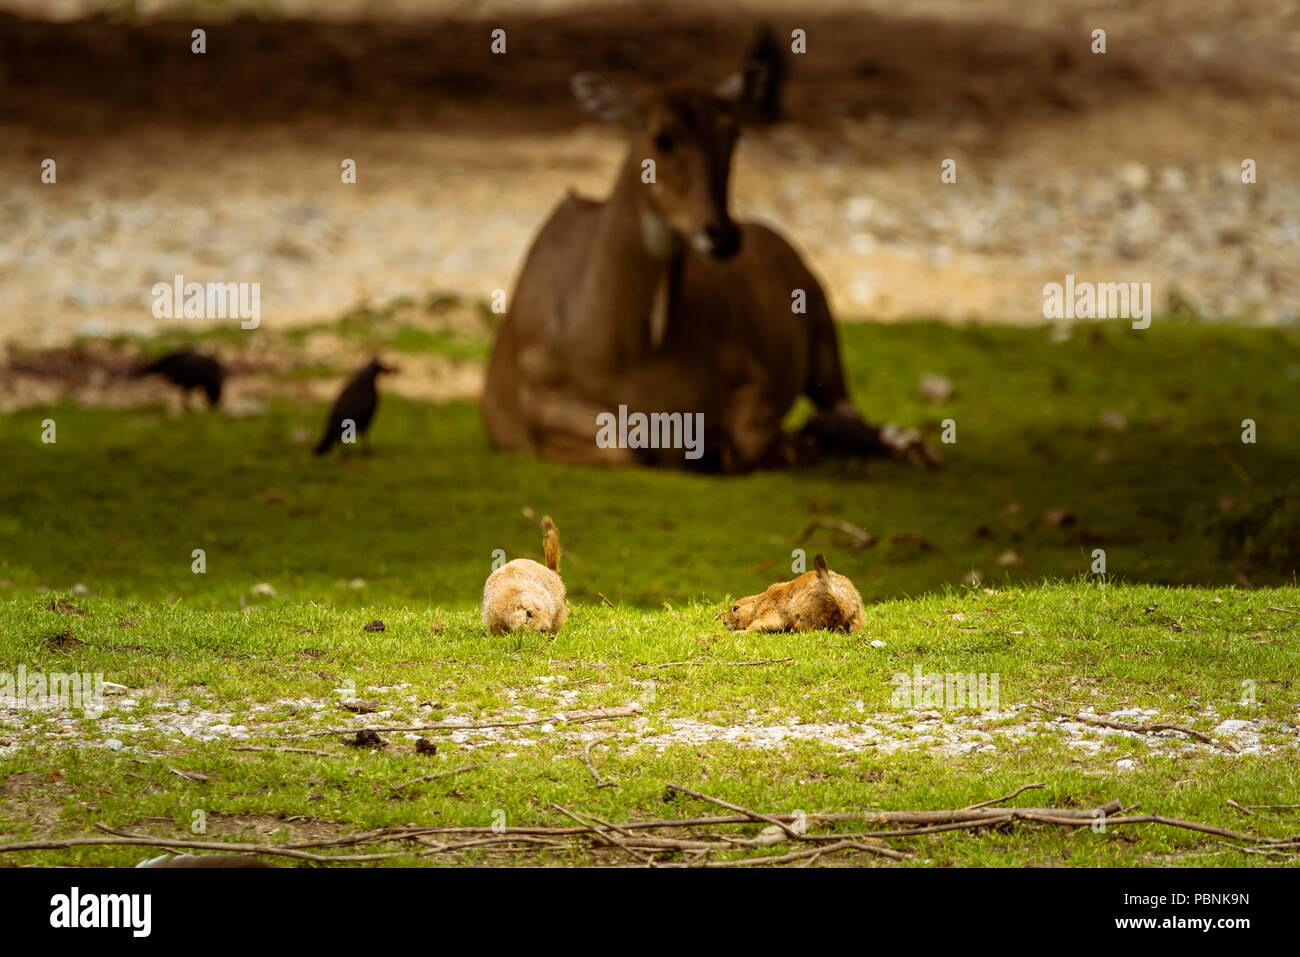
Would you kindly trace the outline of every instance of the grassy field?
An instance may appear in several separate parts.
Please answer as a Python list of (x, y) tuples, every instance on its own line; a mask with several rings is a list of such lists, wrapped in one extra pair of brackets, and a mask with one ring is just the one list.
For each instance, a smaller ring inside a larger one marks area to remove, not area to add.
[[(209, 839), (314, 840), (399, 824), (558, 826), (571, 822), (552, 804), (615, 822), (719, 813), (719, 808), (664, 788), (673, 782), (768, 813), (962, 808), (1040, 781), (1011, 805), (1088, 808), (1115, 798), (1150, 812), (1276, 837), (1300, 832), (1300, 818), (1268, 810), (1249, 817), (1226, 804), (1300, 804), (1295, 676), (1300, 616), (1296, 390), (1300, 375), (1296, 333), (1156, 322), (1148, 331), (1091, 325), (1058, 342), (1047, 331), (929, 324), (844, 326), (844, 350), (858, 405), (870, 417), (920, 428), (937, 443), (944, 418), (957, 424), (943, 471), (920, 472), (895, 463), (842, 463), (734, 478), (565, 467), (490, 452), (472, 402), (433, 404), (385, 398), (374, 431), (374, 456), (316, 460), (289, 436), (319, 426), (324, 410), (279, 400), (254, 417), (54, 406), (0, 417), (0, 665), (47, 672), (94, 671), (126, 687), (97, 722), (65, 712), (0, 711), (0, 842), (93, 833), (95, 823), (191, 840), (198, 811)], [(1208, 835), (1144, 824), (1094, 831), (1024, 824), (890, 840), (914, 864), (1278, 864), (1297, 860), (1284, 854), (1245, 854)], [(802, 546), (853, 579), (870, 605), (861, 635), (732, 636), (714, 617), (730, 599), (790, 576), (792, 550)], [(540, 538), (525, 510), (556, 517), (573, 615), (558, 638), (487, 638), (474, 610), (495, 552), (538, 558)], [(635, 704), (636, 716), (596, 722), (430, 733), (439, 753), (416, 754), (413, 733), (384, 733), (387, 749), (351, 749), (321, 728), (528, 719)], [(998, 676), (997, 707), (895, 706), (891, 678), (916, 670)], [(636, 862), (628, 852), (563, 842), (556, 846), (493, 844), (420, 858), (427, 863)], [(353, 316), (339, 330), (362, 343), (477, 362), (483, 350), (471, 337), (392, 328), (364, 343)], [(0, 863), (131, 863), (156, 851), (107, 847), (3, 854)], [(1134, 723), (1172, 721), (1202, 734), (1113, 732), (1031, 709), (1032, 703)], [(865, 527), (878, 543), (857, 551), (823, 529), (801, 544), (800, 532), (821, 517)], [(957, 394), (937, 407), (916, 394), (924, 372), (951, 377)], [(373, 699), (377, 712), (358, 717), (338, 705), (349, 696)], [(886, 863), (874, 854), (835, 854), (821, 864)], [(789, 849), (711, 851), (710, 861)], [(58, 443), (41, 443), (42, 421), (53, 418)], [(1258, 442), (1242, 443), (1242, 419), (1254, 420)], [(288, 745), (322, 753), (233, 750)], [(206, 573), (193, 573), (193, 549), (205, 550)], [(1102, 549), (1107, 575), (1089, 574)], [(406, 780), (455, 771), (396, 791)]]

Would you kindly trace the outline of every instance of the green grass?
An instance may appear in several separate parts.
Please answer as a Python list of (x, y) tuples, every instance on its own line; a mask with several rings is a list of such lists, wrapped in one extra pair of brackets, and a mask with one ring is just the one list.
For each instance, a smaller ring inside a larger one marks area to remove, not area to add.
[[(813, 518), (830, 517), (862, 525), (881, 542), (855, 555), (820, 532), (810, 541), (871, 600), (923, 593), (981, 570), (988, 581), (1034, 581), (1088, 572), (1100, 547), (1115, 579), (1173, 584), (1290, 583), (1300, 555), (1300, 520), (1295, 516), (1297, 431), (1295, 335), (1265, 330), (1160, 326), (1142, 333), (1099, 327), (1063, 344), (1049, 343), (1043, 331), (931, 325), (844, 327), (845, 352), (859, 406), (868, 416), (923, 428), (937, 444), (942, 419), (956, 422), (957, 443), (943, 446), (948, 468), (923, 473), (895, 463), (830, 463), (811, 469), (736, 478), (568, 467), (490, 452), (474, 403), (423, 404), (385, 397), (373, 433), (374, 457), (318, 460), (288, 438), (295, 429), (318, 430), (324, 409), (275, 404), (266, 415), (239, 419), (197, 414), (176, 420), (161, 409), (31, 409), (0, 419), (7, 480), (0, 489), (0, 576), (18, 587), (83, 585), (104, 596), (193, 601), (231, 609), (254, 583), (270, 582), (282, 598), (358, 603), (393, 600), (465, 608), (475, 601), (496, 550), (536, 556), (541, 542), (521, 509), (554, 515), (570, 557), (564, 571), (573, 598), (590, 602), (598, 592), (633, 606), (752, 593), (788, 573), (795, 539)], [(936, 409), (916, 397), (916, 381), (924, 370), (949, 375), (957, 385), (955, 401)], [(1043, 513), (1059, 506), (1078, 516), (1074, 525), (1047, 527)], [(1108, 408), (1128, 416), (1127, 431), (1108, 431), (1098, 421)], [(41, 444), (41, 421), (56, 420), (58, 444)], [(1258, 443), (1239, 441), (1244, 418), (1257, 421)], [(206, 550), (207, 574), (191, 574), (192, 550)], [(997, 564), (1008, 549), (1024, 558), (1022, 569)], [(365, 589), (342, 586), (360, 577)]]
[[(1280, 836), (1300, 830), (1294, 820), (1246, 819), (1225, 804), (1300, 804), (1295, 756), (1297, 588), (1296, 333), (1155, 322), (1149, 331), (1082, 326), (1068, 343), (1050, 342), (1046, 331), (920, 324), (843, 327), (844, 355), (860, 410), (938, 435), (943, 418), (958, 426), (943, 471), (921, 472), (893, 463), (842, 463), (736, 478), (568, 467), (490, 452), (473, 403), (423, 404), (386, 397), (374, 426), (375, 456), (317, 460), (288, 436), (318, 426), (325, 410), (278, 403), (254, 418), (55, 406), (0, 417), (0, 666), (99, 673), (130, 688), (137, 707), (95, 721), (22, 711), (23, 730), (0, 729), (23, 746), (0, 752), (1, 839), (87, 833), (97, 821), (183, 837), (201, 808), (218, 836), (292, 834), (296, 815), (338, 832), (411, 821), (472, 825), (564, 822), (550, 801), (614, 821), (710, 812), (693, 799), (660, 800), (669, 781), (767, 811), (961, 807), (1043, 781), (1012, 804), (1086, 807), (1115, 797), (1153, 812)], [(729, 635), (713, 617), (725, 601), (789, 576), (794, 537), (818, 516), (865, 526), (880, 544), (855, 553), (821, 533), (809, 541), (872, 602), (862, 635)], [(923, 864), (1274, 864), (1188, 833), (1143, 827), (1103, 834), (1023, 827), (897, 841)], [(643, 704), (644, 726), (627, 719), (552, 732), (522, 731), (474, 750), (440, 735), (438, 757), (417, 756), (400, 734), (386, 752), (356, 752), (331, 737), (289, 740), (308, 728), (364, 723), (335, 705), (347, 681), (391, 711), (384, 724)], [(554, 515), (568, 553), (563, 567), (574, 615), (558, 638), (487, 638), (473, 611), (496, 550), (537, 558), (541, 542), (524, 509)], [(1098, 751), (1067, 743), (1046, 715), (1021, 709), (1033, 701), (1150, 709), (1206, 733), (1229, 717), (1261, 722), (1262, 744), (1279, 755), (1232, 754), (1202, 744), (1086, 733)], [(892, 708), (890, 678), (923, 671), (998, 674), (1003, 717), (943, 711), (940, 726), (988, 733), (992, 751), (948, 755), (924, 715)], [(157, 728), (182, 700), (247, 728), (250, 744), (319, 747), (332, 756), (239, 752)], [(810, 724), (882, 727), (889, 742), (850, 752), (817, 735), (765, 751), (743, 736)], [(653, 739), (683, 720), (741, 729), (742, 740), (653, 747)], [(145, 851), (105, 848), (25, 854), (23, 862), (132, 864)], [(429, 331), (386, 322), (376, 339), (476, 358), (483, 343), (432, 344)], [(616, 735), (592, 755), (620, 788), (596, 789), (576, 732)], [(958, 395), (939, 408), (916, 397), (921, 372), (951, 376)], [(483, 766), (392, 795), (392, 787), (421, 773), (480, 762)], [(587, 862), (577, 851), (552, 849), (522, 861)], [(1077, 521), (1057, 528), (1041, 520), (1047, 508), (1068, 508)], [(342, 320), (343, 334), (372, 349), (362, 323)], [(1127, 416), (1122, 432), (1099, 424), (1104, 409)], [(1105, 549), (1107, 577), (1088, 575), (1096, 548)], [(56, 420), (58, 443), (41, 444), (42, 420)], [(1256, 421), (1258, 443), (1241, 443), (1242, 419)], [(206, 550), (206, 575), (191, 572), (194, 548)], [(976, 567), (989, 590), (959, 584)], [(1023, 568), (997, 564), (1008, 549), (1024, 558)], [(1254, 682), (1256, 705), (1242, 704), (1242, 681)], [(257, 582), (273, 584), (276, 598), (253, 596)], [(459, 860), (503, 862), (486, 850)], [(750, 668), (734, 662), (793, 658)], [(205, 784), (168, 768), (204, 773)]]
[[(70, 721), (78, 736), (99, 746), (111, 735), (126, 748), (69, 747), (54, 737), (65, 714), (26, 713), (28, 748), (0, 759), (0, 782), (10, 774), (18, 793), (0, 804), (0, 831), (10, 840), (90, 831), (97, 820), (185, 839), (197, 809), (210, 816), (214, 836), (288, 836), (298, 814), (340, 833), (411, 822), (485, 826), (502, 810), (509, 825), (565, 823), (550, 802), (617, 821), (713, 813), (694, 799), (660, 800), (666, 783), (681, 784), (765, 811), (953, 808), (996, 797), (1034, 780), (1048, 786), (1015, 799), (1014, 805), (1088, 807), (1116, 798), (1158, 813), (1281, 837), (1297, 830), (1295, 820), (1244, 820), (1224, 803), (1293, 804), (1300, 777), (1295, 758), (1228, 755), (1200, 744), (1104, 738), (1095, 754), (1067, 745), (1048, 722), (1027, 738), (1008, 738), (1019, 725), (1046, 717), (1021, 710), (1027, 702), (1065, 700), (1104, 712), (1121, 707), (1153, 708), (1207, 734), (1226, 717), (1263, 721), (1265, 745), (1294, 750), (1294, 671), (1298, 616), (1271, 607), (1300, 600), (1297, 588), (1245, 593), (1081, 582), (987, 593), (976, 589), (872, 607), (864, 634), (734, 635), (720, 633), (710, 604), (653, 612), (580, 605), (559, 637), (486, 638), (473, 614), (390, 606), (360, 612), (308, 603), (269, 604), (238, 615), (174, 604), (43, 596), (0, 606), (6, 656), (50, 672), (99, 671), (130, 688), (138, 706), (127, 710), (112, 696), (103, 721)], [(1104, 835), (1025, 829), (897, 841), (923, 864), (1269, 864), (1225, 849), (1200, 835), (1145, 827)], [(390, 750), (358, 753), (332, 736), (292, 737), (322, 727), (456, 720), (618, 706), (641, 702), (644, 727), (627, 719), (555, 731), (533, 728), (458, 744), (439, 733), (437, 757), (416, 756), (402, 734), (386, 734)], [(893, 708), (891, 677), (921, 669), (998, 674), (1000, 717), (945, 709), (939, 723), (983, 730), (994, 750), (957, 757), (938, 751), (924, 713)], [(675, 718), (759, 733), (773, 724), (887, 727), (886, 744), (847, 752), (820, 735), (774, 751), (722, 742), (654, 748)], [(180, 703), (246, 729), (247, 741), (201, 742), (165, 730)], [(48, 862), (126, 864), (145, 856), (138, 848), (97, 848), (30, 855)], [(612, 734), (613, 746), (593, 752), (601, 773), (619, 788), (598, 789), (583, 762), (578, 732)], [(348, 683), (382, 710), (361, 720), (333, 706)], [(233, 752), (230, 743), (326, 749), (332, 756)], [(479, 767), (393, 794), (393, 787), (420, 775), (469, 764)], [(53, 649), (47, 636), (71, 629), (83, 645)], [(1255, 682), (1256, 703), (1242, 703), (1241, 681)], [(381, 634), (361, 631), (373, 614), (387, 624)], [(1117, 775), (1115, 761), (1128, 758), (1137, 768)], [(181, 777), (172, 768), (207, 776), (202, 783)], [(571, 852), (547, 851), (545, 860), (569, 860)]]

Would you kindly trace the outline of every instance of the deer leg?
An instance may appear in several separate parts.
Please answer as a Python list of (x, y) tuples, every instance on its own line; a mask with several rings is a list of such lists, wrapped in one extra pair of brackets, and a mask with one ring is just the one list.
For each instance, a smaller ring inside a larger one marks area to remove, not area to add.
[(834, 324), (823, 297), (818, 295), (818, 300), (809, 311), (809, 373), (805, 391), (819, 409), (800, 430), (799, 438), (817, 454), (834, 454), (868, 457), (891, 457), (924, 467), (935, 467), (943, 463), (940, 454), (916, 432), (888, 424), (873, 426), (864, 421), (854, 407), (846, 387)]
[(547, 459), (578, 463), (594, 463), (610, 465), (636, 465), (639, 459), (637, 450), (617, 446), (603, 446), (597, 441), (600, 428), (597, 416), (612, 411), (596, 403), (551, 389), (527, 389), (524, 396), (531, 419), (529, 425), (535, 452)]
[(758, 468), (777, 468), (792, 465), (795, 459), (792, 438), (781, 429), (781, 417), (766, 398), (767, 384), (762, 381), (754, 381), (737, 389), (731, 394), (728, 408), (723, 418), (723, 434), (720, 446), (721, 465), (724, 472), (733, 473), (749, 471)]

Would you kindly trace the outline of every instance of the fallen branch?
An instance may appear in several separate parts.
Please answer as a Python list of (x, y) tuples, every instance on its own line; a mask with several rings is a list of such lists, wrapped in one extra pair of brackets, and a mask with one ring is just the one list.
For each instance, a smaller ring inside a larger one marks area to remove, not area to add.
[(605, 738), (591, 739), (585, 744), (583, 752), (583, 757), (587, 767), (594, 778), (598, 789), (613, 787), (618, 787), (618, 783), (611, 780), (603, 779), (595, 767), (590, 755), (592, 746), (606, 739)]
[(1030, 707), (1048, 713), (1078, 721), (1083, 723), (1141, 734), (1168, 731), (1180, 732), (1206, 744), (1222, 746), (1234, 752), (1240, 750), (1230, 742), (1220, 742), (1201, 732), (1182, 726), (1170, 723), (1156, 723), (1137, 725), (1081, 714), (1066, 712), (1031, 703)]
[[(874, 852), (879, 850), (851, 841), (839, 841), (829, 845), (777, 855), (733, 859), (722, 861), (708, 861), (695, 865), (685, 865), (707, 868), (719, 868), (753, 866), (769, 866), (809, 858), (816, 859), (827, 854), (843, 850), (854, 849)], [(894, 851), (897, 857), (893, 859), (901, 859), (906, 856)]]
[(657, 664), (648, 667), (663, 668), (685, 666), (705, 666), (714, 665), (739, 667), (756, 666), (789, 662), (795, 660), (794, 656), (781, 658), (738, 662), (715, 660), (693, 661), (680, 661)]
[[(1257, 848), (1234, 844), (1230, 842), (1217, 839), (1216, 843), (1242, 852), (1247, 854), (1251, 854), (1281, 857), (1295, 857), (1293, 852), (1272, 847), (1262, 848)], [(1300, 845), (1288, 845), (1288, 847), (1300, 847)]]
[(200, 783), (206, 783), (210, 780), (208, 776), (198, 772), (182, 770), (169, 765), (165, 768), (171, 772), (188, 780)]
[[(602, 837), (623, 849), (650, 867), (654, 867), (655, 863), (653, 859), (630, 847), (621, 839), (597, 825), (587, 825), (593, 828)], [(551, 807), (555, 808), (580, 824), (587, 824), (579, 817), (558, 804), (551, 802)]]
[(811, 521), (795, 539), (796, 544), (807, 542), (818, 528), (822, 528), (847, 534), (850, 538), (849, 549), (852, 553), (874, 546), (876, 542), (875, 536), (861, 527), (840, 520), (821, 518)]
[(335, 753), (318, 750), (289, 747), (272, 747), (240, 746), (229, 748), (234, 751), (262, 752), (301, 753), (329, 757), (337, 757), (341, 755)]
[[(584, 817), (557, 804), (551, 806), (572, 820), (577, 826), (486, 827), (410, 826), (380, 828), (332, 838), (278, 845), (165, 838), (114, 829), (101, 822), (95, 827), (111, 836), (72, 838), (0, 845), (0, 853), (30, 850), (56, 850), (87, 846), (138, 846), (178, 850), (216, 851), (223, 855), (280, 856), (314, 863), (355, 864), (450, 853), (472, 848), (491, 847), (514, 851), (517, 844), (565, 848), (565, 840), (589, 841), (588, 850), (617, 848), (648, 867), (747, 867), (798, 863), (809, 866), (829, 854), (855, 850), (895, 861), (907, 858), (907, 853), (879, 842), (888, 838), (905, 839), (960, 830), (971, 831), (1023, 822), (1080, 829), (1099, 821), (1109, 828), (1131, 825), (1152, 824), (1209, 835), (1242, 852), (1278, 856), (1300, 848), (1300, 835), (1273, 838), (1155, 814), (1134, 814), (1115, 799), (1092, 809), (991, 807), (1039, 784), (1026, 785), (1009, 795), (966, 808), (923, 811), (860, 811), (812, 814), (802, 817), (809, 827), (853, 820), (880, 829), (855, 832), (810, 833), (790, 825), (799, 818), (792, 814), (767, 814), (671, 783), (666, 788), (738, 812), (733, 815), (611, 823), (589, 814)], [(785, 853), (709, 861), (709, 854), (769, 846), (765, 835), (754, 838), (734, 834), (671, 836), (647, 833), (649, 829), (711, 827), (715, 826), (769, 824), (804, 847)], [(371, 844), (393, 844), (410, 841), (420, 848), (370, 853), (328, 854), (317, 851)], [(661, 861), (654, 855), (689, 854), (685, 860)], [(464, 767), (424, 778), (460, 773)], [(1247, 807), (1230, 800), (1239, 811)]]
[(1032, 789), (1041, 789), (1046, 787), (1046, 783), (1030, 783), (1022, 786), (1016, 790), (1002, 797), (974, 804), (967, 807), (963, 810), (975, 810), (993, 805), (999, 804), (1017, 796), (1027, 790)]
[(421, 776), (392, 787), (390, 793), (395, 793), (415, 784), (433, 780), (466, 772), (483, 766), (482, 763), (468, 765), (453, 769)]
[(800, 839), (802, 835), (788, 824), (777, 817), (758, 813), (744, 807), (671, 783), (666, 784), (668, 790), (686, 794), (742, 814), (755, 821), (760, 821), (778, 827), (789, 837), (796, 840)]
[(1246, 816), (1254, 817), (1258, 816), (1251, 810), (1230, 798), (1226, 800), (1227, 805), (1235, 809)]

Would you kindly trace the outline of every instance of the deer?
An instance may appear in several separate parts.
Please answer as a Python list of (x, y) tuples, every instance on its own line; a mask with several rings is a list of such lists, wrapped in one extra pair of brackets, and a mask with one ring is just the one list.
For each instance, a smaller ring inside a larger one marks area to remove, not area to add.
[[(489, 360), (481, 408), (489, 438), (497, 448), (564, 462), (705, 469), (730, 473), (787, 466), (823, 454), (888, 455), (929, 466), (939, 459), (918, 434), (892, 426), (870, 427), (859, 417), (848, 394), (831, 312), (823, 288), (790, 243), (775, 230), (759, 223), (734, 221), (728, 209), (731, 161), (739, 133), (738, 107), (761, 86), (753, 70), (735, 75), (713, 90), (678, 81), (627, 92), (595, 73), (575, 73), (569, 85), (579, 104), (599, 119), (625, 127), (629, 145), (608, 197), (602, 202), (568, 192), (538, 233), (528, 252)], [(704, 451), (689, 460), (679, 449), (634, 442), (615, 444), (595, 442), (598, 418), (622, 408), (645, 415), (704, 415)], [(816, 410), (801, 431), (788, 434), (782, 422), (800, 395), (809, 397)]]

